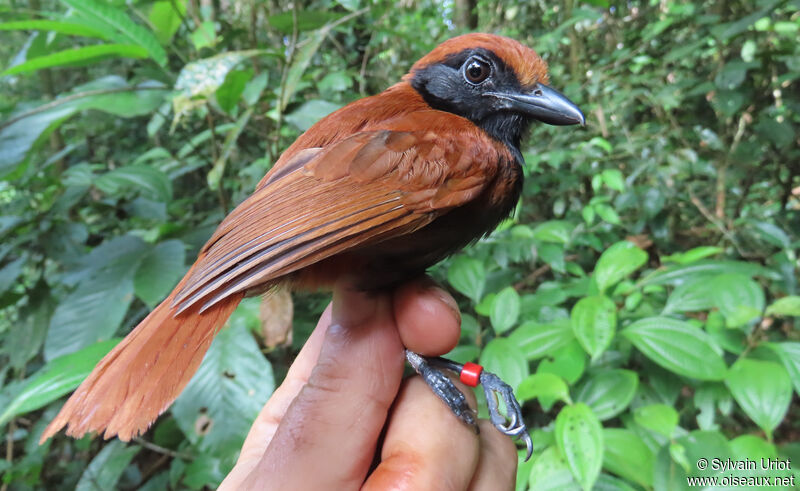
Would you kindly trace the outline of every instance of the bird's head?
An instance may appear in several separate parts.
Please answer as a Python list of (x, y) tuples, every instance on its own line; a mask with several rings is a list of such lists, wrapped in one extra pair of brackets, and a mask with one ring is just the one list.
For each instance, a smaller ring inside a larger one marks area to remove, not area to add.
[(489, 34), (475, 33), (455, 37), (441, 44), (415, 64), (405, 78), (431, 107), (460, 115), (470, 120), (494, 137), (518, 149), (521, 136), (531, 122), (535, 120), (554, 125), (585, 124), (585, 117), (579, 108), (567, 98), (547, 85), (549, 81), (546, 63), (531, 49), (509, 38)]

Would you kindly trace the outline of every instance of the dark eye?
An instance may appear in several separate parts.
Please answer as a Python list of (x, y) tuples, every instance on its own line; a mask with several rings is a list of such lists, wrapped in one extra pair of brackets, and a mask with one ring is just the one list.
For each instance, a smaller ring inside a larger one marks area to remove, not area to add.
[(476, 58), (472, 58), (465, 63), (464, 74), (467, 81), (474, 84), (478, 84), (486, 80), (491, 75), (491, 66), (486, 62)]

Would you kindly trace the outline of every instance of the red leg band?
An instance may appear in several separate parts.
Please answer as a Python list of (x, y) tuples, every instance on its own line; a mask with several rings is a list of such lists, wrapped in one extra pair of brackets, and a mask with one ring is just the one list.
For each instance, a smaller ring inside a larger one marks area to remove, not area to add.
[(480, 382), (480, 375), (483, 369), (484, 368), (480, 365), (474, 363), (468, 362), (464, 364), (462, 369), (460, 373), (460, 380), (465, 384), (471, 387), (477, 387)]

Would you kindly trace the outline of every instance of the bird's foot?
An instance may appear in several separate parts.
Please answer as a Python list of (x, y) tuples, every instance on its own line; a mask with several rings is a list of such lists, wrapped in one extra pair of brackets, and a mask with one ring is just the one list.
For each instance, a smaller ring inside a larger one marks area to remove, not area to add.
[(477, 416), (476, 412), (469, 406), (464, 395), (447, 376), (444, 372), (432, 365), (431, 361), (438, 359), (424, 357), (416, 353), (406, 350), (406, 357), (409, 363), (422, 378), (431, 389), (451, 410), (454, 414), (477, 433), (479, 430), (476, 422)]
[[(527, 452), (526, 461), (532, 456), (532, 440), (523, 419), (521, 406), (514, 396), (512, 388), (496, 375), (475, 364), (462, 364), (440, 357), (424, 357), (406, 349), (406, 357), (410, 364), (423, 378), (435, 394), (443, 400), (457, 417), (478, 431), (475, 412), (468, 406), (464, 395), (442, 371), (444, 369), (457, 373), (463, 382), (473, 387), (482, 383), (492, 424), (502, 433), (513, 438), (520, 438), (525, 442)], [(502, 399), (506, 409), (506, 414), (501, 413), (498, 399)]]

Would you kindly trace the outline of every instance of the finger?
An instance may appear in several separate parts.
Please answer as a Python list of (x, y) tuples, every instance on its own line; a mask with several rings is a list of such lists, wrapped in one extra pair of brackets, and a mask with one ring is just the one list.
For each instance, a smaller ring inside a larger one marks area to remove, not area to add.
[(489, 420), (479, 420), (480, 436), (480, 454), (477, 468), (469, 487), (469, 491), (484, 491), (511, 490), (515, 489), (516, 474), (518, 459), (516, 447), (511, 439), (498, 431)]
[[(286, 411), (266, 451), (242, 487), (257, 489), (308, 489), (323, 486), (330, 489), (355, 489), (361, 484), (369, 468), (376, 443), (401, 380), (404, 360), (402, 344), (396, 330), (389, 298), (361, 293), (339, 288), (335, 291), (332, 314), (333, 324), (328, 329), (316, 364), (303, 388)], [(346, 326), (338, 325), (340, 319), (347, 322)]]
[(318, 359), (326, 331), (331, 323), (332, 309), (330, 304), (323, 313), (316, 327), (291, 365), (283, 382), (273, 393), (257, 417), (244, 443), (237, 465), (244, 460), (252, 458), (260, 459), (272, 438), (288, 407), (306, 383)]
[[(439, 489), (456, 490), (466, 489), (473, 477), (479, 458), (478, 437), (472, 429), (461, 422), (419, 377), (415, 376), (406, 380), (393, 409), (381, 453), (381, 462), (365, 483), (364, 490), (392, 489), (397, 490)], [(471, 405), (475, 407), (474, 393), (458, 383)]]
[(461, 319), (458, 307), (451, 295), (439, 287), (428, 276), (418, 280), (401, 286), (394, 295), (394, 304), (395, 318), (403, 344), (412, 351), (428, 356), (437, 356), (447, 353), (458, 343), (460, 332), (460, 325)]

